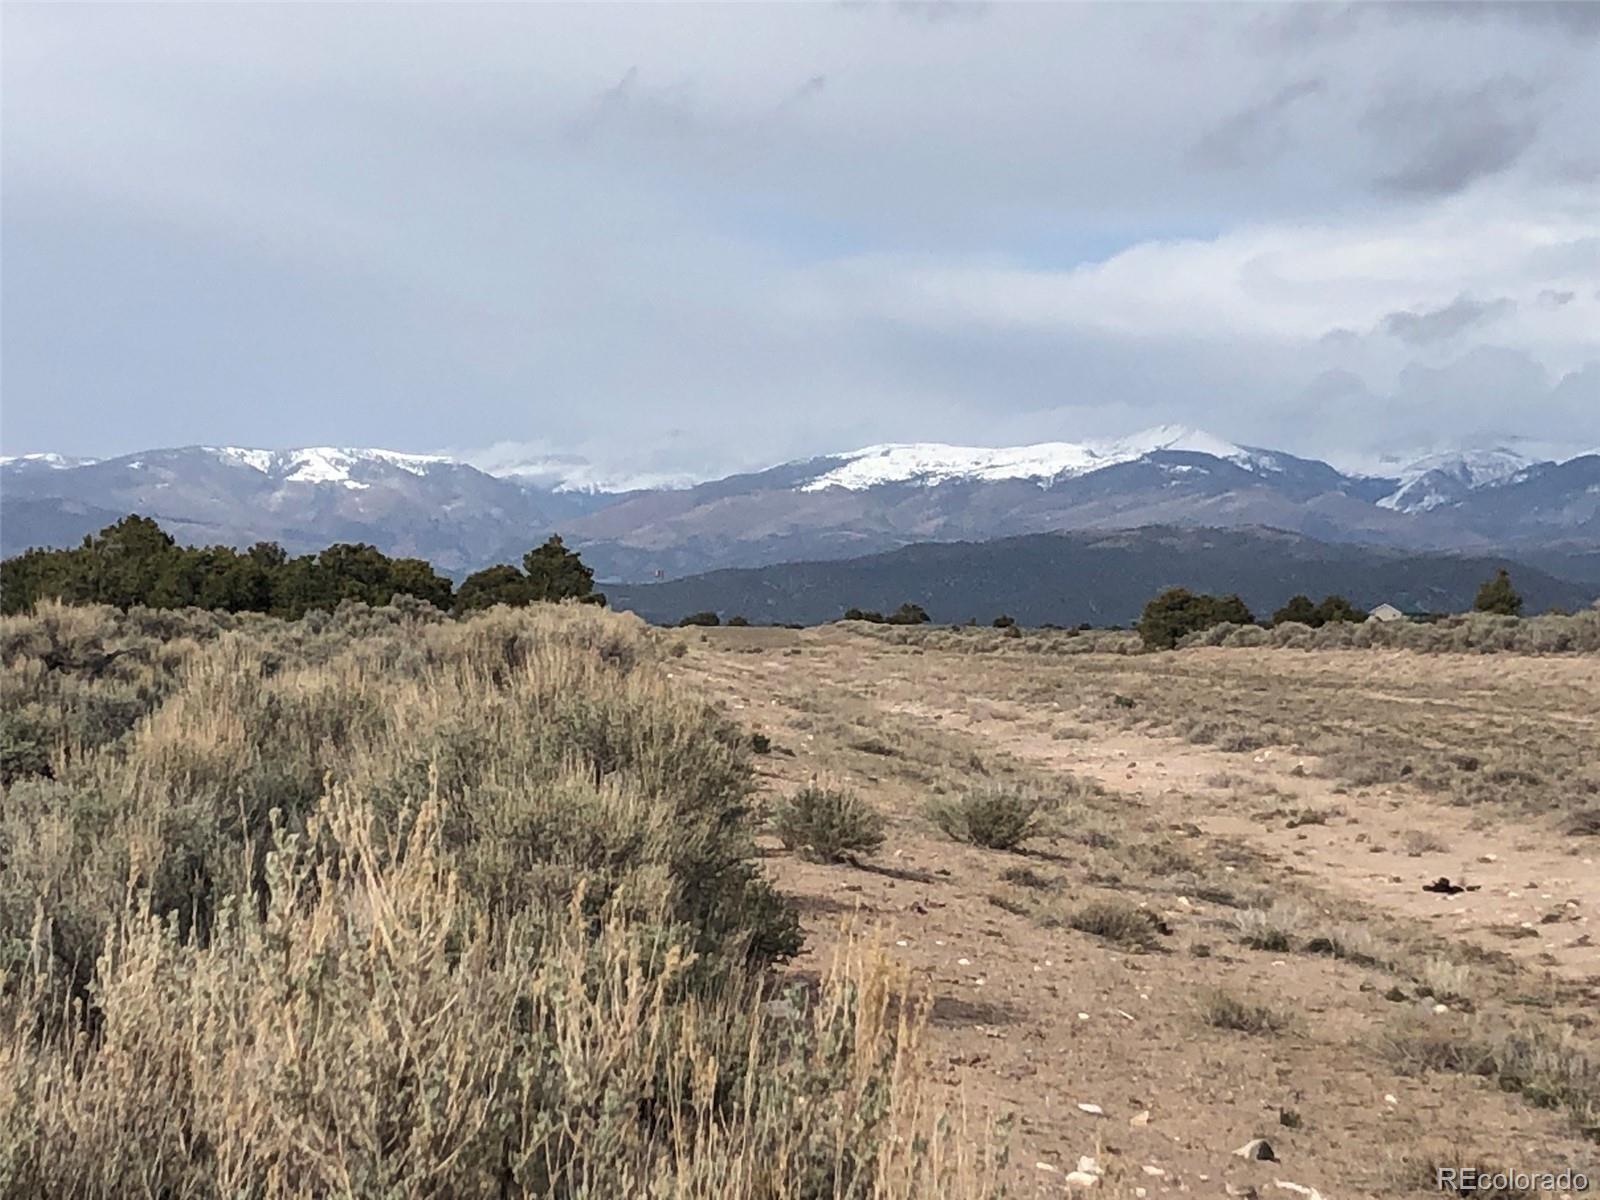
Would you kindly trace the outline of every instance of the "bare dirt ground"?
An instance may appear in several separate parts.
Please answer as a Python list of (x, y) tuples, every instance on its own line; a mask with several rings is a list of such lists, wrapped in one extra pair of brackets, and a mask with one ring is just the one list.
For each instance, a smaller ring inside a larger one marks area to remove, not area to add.
[[(884, 847), (859, 863), (810, 864), (772, 845), (769, 868), (805, 914), (810, 944), (796, 977), (817, 969), (847, 921), (875, 929), (933, 1006), (924, 1052), (974, 1136), (1008, 1148), (1007, 1180), (1018, 1195), (1070, 1195), (1081, 1156), (1093, 1157), (1094, 1195), (1326, 1196), (1437, 1195), (1430, 1168), (1453, 1163), (1600, 1173), (1588, 1087), (1600, 1087), (1600, 921), (1600, 763), (1600, 659), (1421, 655), (1397, 652), (1207, 649), (1148, 655), (1054, 653), (1047, 635), (904, 633), (837, 626), (815, 630), (729, 629), (683, 632), (673, 673), (720, 699), (740, 723), (772, 740), (761, 762), (763, 790), (776, 797), (815, 779), (851, 789), (892, 817)], [(927, 818), (928, 800), (997, 782), (1051, 798), (1046, 828), (1017, 854), (953, 842)], [(1166, 930), (1153, 947), (1133, 948), (1072, 929), (1073, 911), (1098, 898), (1136, 903)], [(1210, 1023), (1217, 990), (1277, 1014), (1282, 1028), (1242, 1032)], [(1510, 1031), (1537, 1034), (1543, 1075), (1468, 1051)], [(1290, 936), (1257, 950), (1246, 934), (1264, 920)], [(1232, 1151), (1266, 1137), (1278, 1161), (1245, 1160)], [(1422, 889), (1441, 876), (1467, 889), (1447, 895)]]

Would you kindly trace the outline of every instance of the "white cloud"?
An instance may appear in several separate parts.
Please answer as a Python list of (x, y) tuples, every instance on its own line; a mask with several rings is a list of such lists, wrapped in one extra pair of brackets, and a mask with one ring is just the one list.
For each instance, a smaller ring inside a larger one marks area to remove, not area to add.
[[(151, 443), (487, 445), (505, 441), (587, 458), (601, 471), (702, 475), (875, 441), (1079, 441), (1172, 421), (1305, 452), (1499, 419), (1600, 441), (1587, 364), (1600, 358), (1594, 112), (1600, 101), (1595, 39), (1577, 25), (1488, 10), (1469, 19), (1434, 11), (996, 5), (953, 20), (909, 20), (886, 6), (25, 6), (7, 14), (4, 115), (6, 448), (125, 452)], [(1383, 331), (1391, 314), (1437, 312), (1463, 300), (1483, 312), (1446, 336), (1407, 340)], [(1360, 423), (1308, 402), (1326, 378), (1353, 379)], [(1431, 169), (1399, 194), (1393, 172), (1415, 157)]]
[[(798, 311), (809, 317), (882, 318), (947, 329), (978, 325), (990, 328), (1097, 331), (1120, 336), (1315, 340), (1335, 329), (1368, 329), (1398, 309), (1443, 306), (1465, 293), (1510, 298), (1536, 309), (1541, 294), (1557, 287), (1578, 293), (1587, 278), (1584, 244), (1595, 232), (1595, 222), (1560, 213), (1514, 215), (1464, 204), (1416, 218), (1371, 219), (1337, 225), (1277, 224), (1242, 228), (1211, 239), (1153, 240), (1135, 245), (1102, 262), (1055, 271), (982, 258), (963, 260), (867, 256), (818, 267), (799, 294)], [(1518, 342), (1543, 347), (1564, 362), (1597, 352), (1595, 296), (1585, 305), (1533, 312), (1515, 330)], [(1561, 262), (1564, 249), (1573, 252), (1570, 265)]]

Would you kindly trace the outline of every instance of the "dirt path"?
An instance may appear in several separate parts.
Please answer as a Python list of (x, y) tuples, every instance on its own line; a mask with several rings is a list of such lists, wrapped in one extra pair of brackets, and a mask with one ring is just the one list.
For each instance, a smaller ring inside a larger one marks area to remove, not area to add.
[[(1229, 754), (1174, 738), (1108, 730), (1086, 740), (1056, 740), (1047, 725), (1028, 727), (991, 712), (901, 704), (896, 710), (947, 721), (950, 727), (1052, 769), (1066, 770), (1116, 790), (1138, 795), (1168, 818), (1241, 841), (1330, 891), (1438, 926), (1441, 933), (1513, 955), (1531, 966), (1600, 985), (1600, 875), (1595, 856), (1520, 831), (1507, 820), (1495, 820), (1394, 789), (1362, 796), (1317, 775), (1317, 760), (1287, 747), (1266, 747), (1250, 755)], [(1452, 895), (1421, 890), (1442, 876), (1468, 889)]]
[[(1093, 1195), (1303, 1196), (1281, 1183), (1313, 1188), (1328, 1199), (1432, 1194), (1426, 1166), (1462, 1158), (1515, 1166), (1558, 1163), (1593, 1169), (1594, 1156), (1565, 1119), (1471, 1076), (1400, 1074), (1385, 1047), (1394, 1030), (1416, 1021), (1468, 1035), (1476, 1018), (1445, 1011), (1389, 970), (1340, 958), (1248, 950), (1237, 943), (1229, 905), (1132, 874), (1117, 855), (1141, 850), (1140, 839), (1204, 858), (1238, 849), (1252, 889), (1286, 878), (1336, 902), (1375, 908), (1451, 939), (1514, 955), (1531, 977), (1563, 981), (1568, 998), (1597, 970), (1589, 924), (1599, 898), (1593, 863), (1544, 838), (1392, 791), (1342, 795), (1311, 760), (1274, 746), (1243, 755), (1084, 718), (1083, 712), (1018, 703), (1007, 694), (1024, 663), (978, 662), (826, 631), (731, 630), (685, 636), (680, 671), (774, 745), (759, 761), (764, 790), (777, 794), (818, 778), (866, 795), (894, 818), (884, 850), (858, 866), (809, 864), (771, 847), (770, 870), (803, 911), (810, 947), (793, 968), (801, 977), (824, 961), (845, 922), (874, 929), (932, 1003), (926, 1062), (976, 1131), (989, 1123), (1012, 1154), (1006, 1174), (1015, 1194), (1064, 1195), (1084, 1155), (1100, 1173)], [(993, 781), (1013, 774), (1098, 781), (1124, 847), (1095, 851), (1066, 833), (1042, 840), (1027, 857), (960, 845), (932, 830), (923, 811), (930, 792)], [(1099, 894), (1135, 897), (1171, 931), (1154, 953), (1132, 953), (1048, 917)], [(1286, 1029), (1263, 1037), (1209, 1026), (1205, 1006), (1216, 987), (1287, 1016)], [(1280, 1162), (1248, 1162), (1231, 1152), (1258, 1136), (1270, 1140)], [(1442, 874), (1479, 888), (1450, 897), (1421, 892), (1421, 882)], [(1419, 814), (1438, 849), (1409, 851)]]

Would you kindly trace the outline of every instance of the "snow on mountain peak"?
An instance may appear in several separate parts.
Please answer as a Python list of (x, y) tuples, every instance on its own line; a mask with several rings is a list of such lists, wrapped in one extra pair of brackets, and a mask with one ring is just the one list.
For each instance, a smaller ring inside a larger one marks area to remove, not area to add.
[(557, 493), (618, 494), (633, 491), (686, 489), (701, 481), (700, 477), (682, 473), (634, 473), (623, 471), (609, 471), (580, 456), (560, 454), (534, 454), (517, 456), (485, 455), (468, 460), (470, 464), (490, 475)]
[(1488, 449), (1450, 451), (1427, 455), (1411, 462), (1401, 469), (1400, 479), (1409, 482), (1433, 471), (1444, 471), (1473, 487), (1477, 487), (1504, 480), (1538, 461), (1502, 446)]
[(0, 466), (42, 467), (52, 469), (65, 469), (93, 464), (99, 460), (91, 458), (75, 457), (49, 451), (4, 456), (0, 456)]
[(1007, 479), (1049, 479), (1067, 471), (1077, 471), (1092, 465), (1093, 453), (1089, 447), (1070, 443), (1046, 443), (1012, 448), (983, 448), (934, 443), (893, 443), (871, 446), (840, 456), (847, 461), (802, 486), (803, 491), (819, 491), (833, 486), (857, 491), (892, 482), (914, 482), (930, 485), (957, 479), (992, 481)]
[(351, 469), (363, 465), (380, 464), (397, 468), (413, 475), (423, 476), (432, 465), (453, 463), (447, 456), (417, 454), (377, 449), (314, 447), (284, 450), (267, 450), (233, 447), (206, 447), (209, 451), (227, 460), (287, 482), (308, 483), (335, 483), (354, 490), (366, 488), (370, 484), (352, 478)]
[(1164, 451), (1194, 452), (1225, 459), (1251, 470), (1277, 470), (1272, 456), (1244, 448), (1198, 430), (1176, 425), (1162, 425), (1111, 442), (1050, 442), (1014, 447), (990, 448), (948, 445), (941, 443), (895, 443), (870, 446), (837, 456), (844, 463), (801, 485), (801, 491), (818, 491), (833, 487), (860, 490), (891, 483), (912, 483), (928, 486), (955, 480), (993, 481), (1013, 479), (1035, 481), (1045, 487), (1055, 479), (1081, 475)]
[(1501, 446), (1489, 449), (1450, 451), (1426, 455), (1407, 463), (1396, 472), (1400, 485), (1395, 492), (1377, 501), (1378, 506), (1401, 512), (1426, 511), (1461, 498), (1463, 493), (1504, 483), (1538, 461)]

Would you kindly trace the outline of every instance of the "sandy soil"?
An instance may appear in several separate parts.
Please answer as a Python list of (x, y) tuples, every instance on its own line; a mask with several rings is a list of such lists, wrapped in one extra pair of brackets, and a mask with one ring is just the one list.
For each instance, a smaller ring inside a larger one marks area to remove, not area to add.
[[(1414, 1026), (1471, 1033), (1487, 1021), (1533, 1020), (1586, 1037), (1600, 1001), (1598, 838), (1563, 836), (1557, 814), (1454, 805), (1402, 785), (1349, 787), (1300, 744), (1272, 744), (1234, 753), (1160, 731), (1165, 716), (1133, 723), (1103, 696), (1137, 684), (1142, 696), (1181, 695), (1199, 679), (1221, 696), (1273, 685), (1267, 704), (1336, 695), (1344, 731), (1367, 710), (1448, 705), (1456, 717), (1429, 726), (1527, 741), (1533, 728), (1586, 741), (1600, 707), (1600, 669), (1593, 659), (1430, 658), (1374, 652), (1201, 651), (1100, 661), (1003, 649), (981, 655), (833, 629), (728, 629), (676, 634), (686, 649), (672, 668), (774, 744), (760, 761), (763, 789), (773, 795), (817, 778), (852, 788), (893, 816), (883, 849), (858, 864), (813, 865), (771, 846), (768, 865), (805, 914), (810, 946), (792, 968), (801, 979), (827, 956), (845, 922), (873, 929), (931, 1003), (927, 1063), (972, 1126), (1009, 1150), (1008, 1181), (1019, 1194), (1067, 1195), (1081, 1156), (1095, 1158), (1095, 1195), (1294, 1196), (1294, 1184), (1326, 1197), (1432, 1195), (1427, 1164), (1464, 1161), (1534, 1168), (1600, 1165), (1568, 1114), (1537, 1107), (1477, 1076), (1401, 1073), (1386, 1044)], [(999, 779), (1032, 788), (1103, 788), (1019, 855), (961, 845), (937, 832), (924, 814), (928, 796)], [(1281, 893), (1329, 920), (1357, 923), (1396, 951), (1379, 962), (1246, 949), (1235, 934), (1235, 905)], [(1102, 893), (1133, 898), (1171, 930), (1156, 952), (1132, 952), (1040, 917), (1040, 912)], [(1206, 997), (1217, 987), (1285, 1014), (1289, 1028), (1262, 1036), (1212, 1028), (1202, 1016)], [(1466, 994), (1440, 1012), (1408, 970), (1447, 951)], [(1146, 845), (1170, 846), (1197, 866), (1164, 878), (1140, 873)], [(1252, 1138), (1268, 1138), (1279, 1161), (1248, 1161), (1232, 1153)], [(1003, 877), (1020, 864), (1051, 889), (1033, 896)], [(1452, 896), (1421, 890), (1439, 875), (1475, 888)]]

